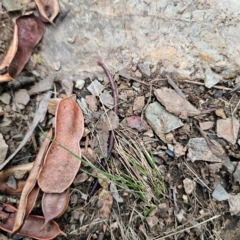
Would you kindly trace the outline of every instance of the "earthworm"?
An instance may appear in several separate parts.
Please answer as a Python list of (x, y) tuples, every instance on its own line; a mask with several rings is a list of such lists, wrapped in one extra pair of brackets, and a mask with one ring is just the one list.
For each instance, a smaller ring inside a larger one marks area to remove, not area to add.
[[(110, 73), (108, 69), (104, 63), (100, 61), (98, 61), (98, 63), (104, 70), (109, 80), (110, 86), (111, 86), (114, 103), (114, 106), (113, 110), (117, 115), (118, 109), (118, 98), (117, 89)], [(107, 154), (107, 159), (103, 159), (102, 162), (102, 168), (105, 169), (106, 169), (107, 164), (107, 160), (108, 160), (111, 154), (114, 144), (115, 137), (114, 135), (114, 131), (112, 130), (110, 134), (109, 143)], [(90, 198), (94, 193), (99, 185), (98, 181), (99, 180), (95, 179), (93, 186), (89, 193)]]

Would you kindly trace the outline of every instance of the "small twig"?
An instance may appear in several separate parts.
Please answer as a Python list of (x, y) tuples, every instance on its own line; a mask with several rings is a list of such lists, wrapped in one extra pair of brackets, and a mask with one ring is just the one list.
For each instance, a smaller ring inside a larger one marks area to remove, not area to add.
[(233, 116), (238, 107), (240, 103), (240, 99), (237, 104), (232, 113), (232, 117)]
[(227, 93), (233, 93), (240, 89), (240, 84), (238, 84), (229, 92)]
[[(204, 83), (188, 80), (181, 80), (181, 82), (183, 82), (193, 84), (204, 86), (206, 85)], [(211, 88), (213, 88), (223, 90), (232, 91), (233, 89), (221, 86), (218, 86), (216, 85)], [(240, 94), (240, 91), (238, 91), (239, 92)]]
[(196, 224), (190, 227), (184, 229), (177, 232), (175, 232), (166, 236), (158, 238), (155, 238), (155, 240), (160, 240), (170, 238), (168, 237), (173, 236), (180, 233), (187, 231), (191, 229), (199, 226), (215, 219), (220, 217), (222, 215), (218, 215), (216, 216), (215, 216), (211, 218)]
[(175, 214), (179, 213), (179, 209), (177, 205), (176, 192), (176, 186), (172, 187), (171, 188), (173, 192), (172, 195), (173, 195), (174, 207), (174, 212)]
[[(118, 98), (117, 89), (115, 84), (109, 71), (103, 62), (99, 61), (98, 62), (98, 63), (104, 70), (109, 80), (110, 85), (112, 89), (112, 91), (114, 102), (114, 107), (113, 111), (117, 114), (118, 110)], [(112, 151), (114, 143), (114, 132), (112, 129), (110, 136), (108, 152), (108, 159)], [(106, 167), (106, 164), (105, 165)]]
[(209, 113), (216, 111), (217, 108), (209, 108), (211, 109), (206, 109), (201, 111), (200, 114), (204, 114)]
[(184, 163), (185, 165), (190, 171), (198, 180), (198, 181), (202, 184), (211, 192), (213, 191), (201, 180), (198, 176), (191, 168), (185, 161)]
[(150, 95), (148, 99), (148, 101), (144, 108), (143, 108), (141, 116), (141, 120), (143, 120), (143, 117), (145, 110), (150, 103), (151, 102), (152, 90), (152, 83), (150, 83), (150, 89), (149, 93)]
[[(114, 107), (113, 111), (117, 114), (118, 110), (118, 98), (117, 89), (114, 82), (112, 77), (109, 71), (103, 62), (99, 61), (98, 62), (98, 63), (104, 70), (109, 80), (110, 85), (112, 90), (112, 93), (114, 101)], [(104, 159), (103, 158), (102, 164), (102, 168), (105, 169), (107, 165), (107, 160), (110, 156), (114, 145), (115, 136), (114, 131), (113, 129), (110, 134), (108, 152), (107, 150), (107, 159)], [(94, 193), (99, 185), (98, 181), (99, 180), (95, 179), (93, 186), (89, 193), (90, 198)]]
[(167, 75), (166, 76), (168, 80), (168, 82), (175, 90), (183, 99), (186, 99), (186, 96), (185, 95), (182, 91), (170, 77), (171, 76)]
[[(32, 133), (31, 136), (32, 141), (33, 145), (34, 151), (37, 152), (37, 144), (36, 139), (34, 133)], [(31, 126), (29, 121), (27, 121), (26, 120), (29, 130)]]
[(131, 77), (130, 80), (133, 80), (143, 85), (150, 87), (151, 85), (152, 84), (152, 86), (158, 87), (158, 85), (156, 85), (151, 83), (151, 84), (149, 84), (138, 79), (133, 77)]
[(89, 136), (87, 134), (85, 144), (85, 151), (88, 152), (88, 148), (89, 140)]

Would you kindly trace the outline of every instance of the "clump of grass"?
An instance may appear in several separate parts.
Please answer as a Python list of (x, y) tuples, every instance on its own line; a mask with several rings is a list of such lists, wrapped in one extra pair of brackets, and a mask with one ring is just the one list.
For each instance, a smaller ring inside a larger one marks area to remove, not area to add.
[(150, 199), (151, 199), (156, 203), (160, 201), (161, 197), (166, 191), (166, 187), (165, 182), (155, 162), (154, 158), (151, 153), (148, 152), (142, 141), (138, 140), (132, 140), (126, 130), (122, 130), (117, 132), (116, 136), (117, 136), (115, 148), (119, 157), (118, 159), (121, 163), (121, 170), (115, 166), (111, 168), (112, 170), (112, 174), (126, 178), (132, 183), (138, 183), (141, 187), (137, 189), (131, 183), (130, 186), (129, 191), (136, 190), (133, 194), (136, 195), (137, 192), (138, 195), (144, 202), (149, 203)]

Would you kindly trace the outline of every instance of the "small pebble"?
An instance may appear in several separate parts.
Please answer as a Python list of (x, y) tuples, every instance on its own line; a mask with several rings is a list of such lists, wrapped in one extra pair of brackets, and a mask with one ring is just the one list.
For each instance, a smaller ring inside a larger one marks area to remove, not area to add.
[(75, 82), (75, 88), (80, 89), (82, 89), (84, 87), (85, 83), (85, 81), (81, 79), (77, 80)]
[(173, 158), (174, 158), (175, 154), (174, 156), (174, 152), (168, 149), (165, 151), (167, 155)]
[(16, 135), (15, 135), (11, 138), (16, 141), (21, 141), (23, 138), (23, 134), (18, 134)]
[(217, 90), (214, 95), (215, 100), (216, 99), (221, 98), (223, 94), (222, 90)]

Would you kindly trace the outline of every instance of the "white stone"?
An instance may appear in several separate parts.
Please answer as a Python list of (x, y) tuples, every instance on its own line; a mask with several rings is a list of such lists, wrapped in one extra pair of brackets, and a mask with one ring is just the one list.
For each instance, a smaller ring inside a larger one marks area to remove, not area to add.
[(82, 89), (84, 87), (85, 83), (85, 81), (81, 79), (77, 80), (75, 82), (75, 87), (78, 89)]

